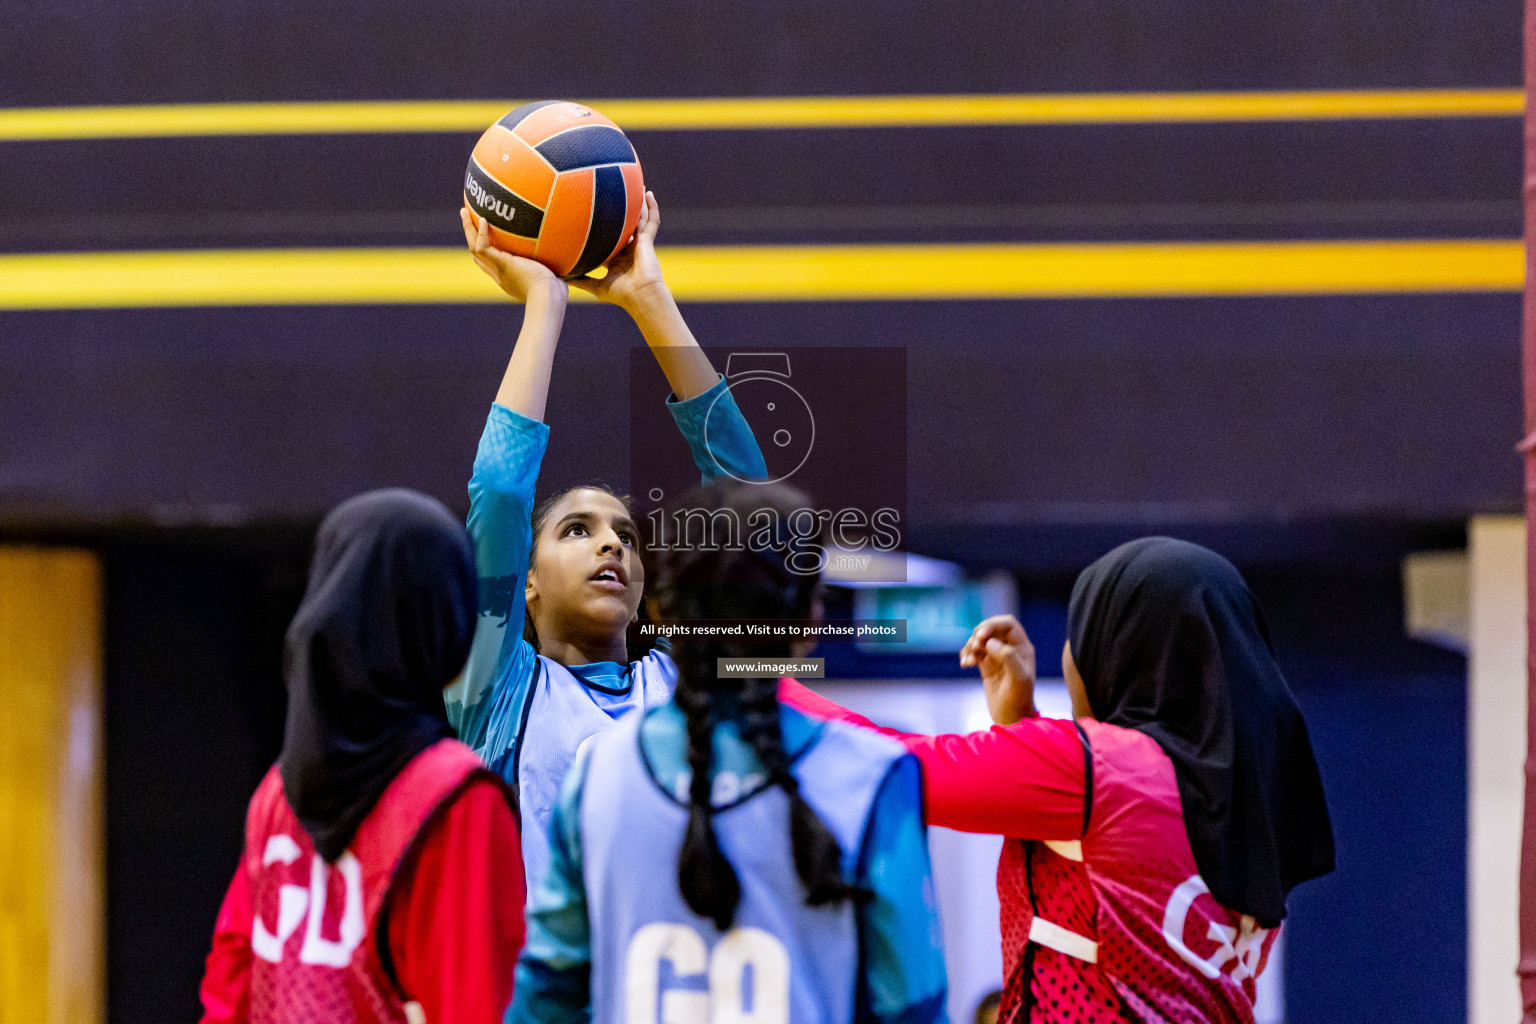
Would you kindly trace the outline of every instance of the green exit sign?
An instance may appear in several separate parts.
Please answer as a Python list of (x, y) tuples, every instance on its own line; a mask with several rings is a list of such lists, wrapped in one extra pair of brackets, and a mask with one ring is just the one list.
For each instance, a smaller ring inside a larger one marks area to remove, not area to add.
[(917, 586), (897, 585), (866, 588), (856, 592), (856, 617), (862, 619), (904, 619), (907, 623), (907, 642), (903, 644), (860, 644), (862, 648), (883, 653), (956, 653), (978, 623), (991, 615), (1016, 613), (1017, 597), (1012, 580), (1007, 574), (999, 573), (981, 580), (966, 581), (946, 586)]

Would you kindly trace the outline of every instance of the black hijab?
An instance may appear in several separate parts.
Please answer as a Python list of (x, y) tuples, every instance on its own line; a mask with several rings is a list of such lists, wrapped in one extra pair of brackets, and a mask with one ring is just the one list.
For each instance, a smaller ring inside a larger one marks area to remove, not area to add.
[(284, 668), (289, 700), (279, 765), (286, 798), (326, 861), (338, 860), (387, 785), (417, 754), (451, 733), (442, 693), (466, 662), (476, 617), (477, 584), (472, 549), (463, 526), (441, 503), (414, 492), (396, 489), (370, 492), (341, 503), (321, 524), (305, 596), (286, 636)]
[(1202, 546), (1155, 536), (1121, 545), (1084, 570), (1074, 585), (1068, 612), (1069, 643), (1095, 717), (1104, 722), (1138, 730), (1152, 737), (1172, 760), (1178, 781), (1185, 826), (1199, 871), (1217, 902), (1270, 928), (1283, 920), (1287, 895), (1295, 885), (1333, 870), (1334, 846), (1326, 800), (1305, 724), (1276, 662), (1262, 613), (1241, 575), (1227, 560)]

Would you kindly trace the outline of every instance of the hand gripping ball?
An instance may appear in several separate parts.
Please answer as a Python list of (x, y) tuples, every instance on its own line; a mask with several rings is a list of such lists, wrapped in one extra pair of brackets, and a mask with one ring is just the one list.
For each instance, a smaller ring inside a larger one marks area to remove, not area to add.
[(607, 262), (633, 235), (644, 199), (643, 177), (632, 145), (616, 124), (592, 109), (573, 102), (545, 101), (521, 105), (489, 127), (473, 149), (464, 180), (464, 203), (474, 217), (488, 220), (490, 243), (506, 252), (535, 259), (563, 278), (581, 277)]

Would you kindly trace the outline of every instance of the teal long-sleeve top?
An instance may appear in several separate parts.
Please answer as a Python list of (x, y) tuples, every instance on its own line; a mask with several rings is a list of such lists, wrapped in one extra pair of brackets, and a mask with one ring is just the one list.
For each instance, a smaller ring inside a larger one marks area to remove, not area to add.
[[(470, 656), (462, 676), (444, 692), (448, 718), (462, 740), (505, 775), (516, 765), (522, 712), (535, 676), (537, 653), (523, 637), (524, 593), (533, 541), (531, 523), (538, 473), (549, 438), (548, 425), (493, 403), (478, 447), (469, 485), (470, 505), (468, 528), (474, 543), (479, 581), (479, 617)], [(742, 479), (766, 479), (767, 468), (756, 440), (723, 377), (711, 389), (685, 401), (668, 398), (668, 407), (706, 484), (724, 473)], [(587, 684), (597, 703), (624, 677), (626, 667), (609, 661), (566, 667)]]

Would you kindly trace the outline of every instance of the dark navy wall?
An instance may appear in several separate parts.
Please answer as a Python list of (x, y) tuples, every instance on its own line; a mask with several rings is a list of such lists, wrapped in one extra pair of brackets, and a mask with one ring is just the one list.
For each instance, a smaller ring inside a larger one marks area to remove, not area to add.
[[(980, 240), (1009, 241), (1322, 237), (1516, 236), (1520, 232), (1518, 118), (1441, 120), (738, 131), (635, 131), (632, 136), (649, 185), (662, 201), (664, 244)], [(462, 244), (456, 209), (463, 170), (477, 133), (114, 140), (0, 143), (0, 251), (252, 245)]]
[[(737, 345), (906, 345), (912, 350), (912, 504), (919, 523), (987, 531), (1074, 520), (1455, 517), (1518, 506), (1517, 299), (1512, 295), (1276, 299), (700, 306), (687, 311), (702, 338)], [(10, 6), (0, 48), (0, 105), (240, 100), (1104, 90), (1518, 86), (1520, 6), (1515, 0), (1247, 4), (1117, 0), (893, 5), (884, 2), (629, 5), (485, 4), (98, 3)], [(635, 132), (635, 144), (664, 208), (663, 243), (1513, 237), (1521, 232), (1519, 118), (1437, 120), (780, 131)], [(0, 514), (33, 522), (144, 520), (176, 507), (204, 520), (312, 516), (359, 487), (407, 482), (461, 503), (464, 461), (516, 328), (516, 312), (497, 307), (0, 313), (0, 429)], [(458, 244), (457, 188), (473, 133), (0, 143), (0, 251), (207, 246)], [(552, 476), (622, 465), (615, 398), (633, 329), (611, 311), (572, 310), (555, 386)]]
[(974, 0), (896, 5), (876, 0), (827, 5), (810, 0), (766, 0), (748, 5), (677, 1), (639, 6), (618, 0), (571, 6), (557, 3), (502, 5), (476, 0), (310, 3), (293, 0), (198, 3), (193, 0), (67, 0), (46, 5), (7, 4), (8, 33), (0, 41), (7, 105), (274, 99), (762, 94), (1468, 86), (1512, 86), (1521, 82), (1518, 0), (1372, 0), (1324, 5), (1301, 0), (1254, 4), (1224, 4), (1189, 0)]
[(1338, 868), (1334, 874), (1300, 887), (1291, 898), (1285, 961), (1287, 1020), (1293, 1024), (1353, 1024), (1360, 1021), (1409, 1024), (1464, 1020), (1466, 1011), (1466, 662), (1461, 656), (1406, 639), (1402, 628), (1400, 568), (1387, 563), (1367, 572), (1262, 575), (1255, 577), (1285, 671), (1305, 712), (1329, 798), (1337, 845)]
[[(738, 345), (903, 345), (909, 349), (909, 499), (915, 535), (935, 553), (975, 560), (1032, 525), (1134, 521), (1267, 522), (1347, 516), (1437, 520), (1517, 508), (1520, 499), (1517, 295), (1208, 300), (697, 305), (686, 312), (700, 339)], [(516, 307), (477, 307), (0, 313), (0, 503), (0, 512), (28, 519), (194, 518), (234, 521), (316, 515), (341, 498), (371, 486), (414, 485), (461, 508), (476, 439), (520, 322)], [(551, 444), (544, 479), (549, 486), (596, 476), (623, 486), (627, 471), (628, 347), (640, 341), (633, 324), (612, 308), (576, 307), (568, 315), (550, 397)]]

